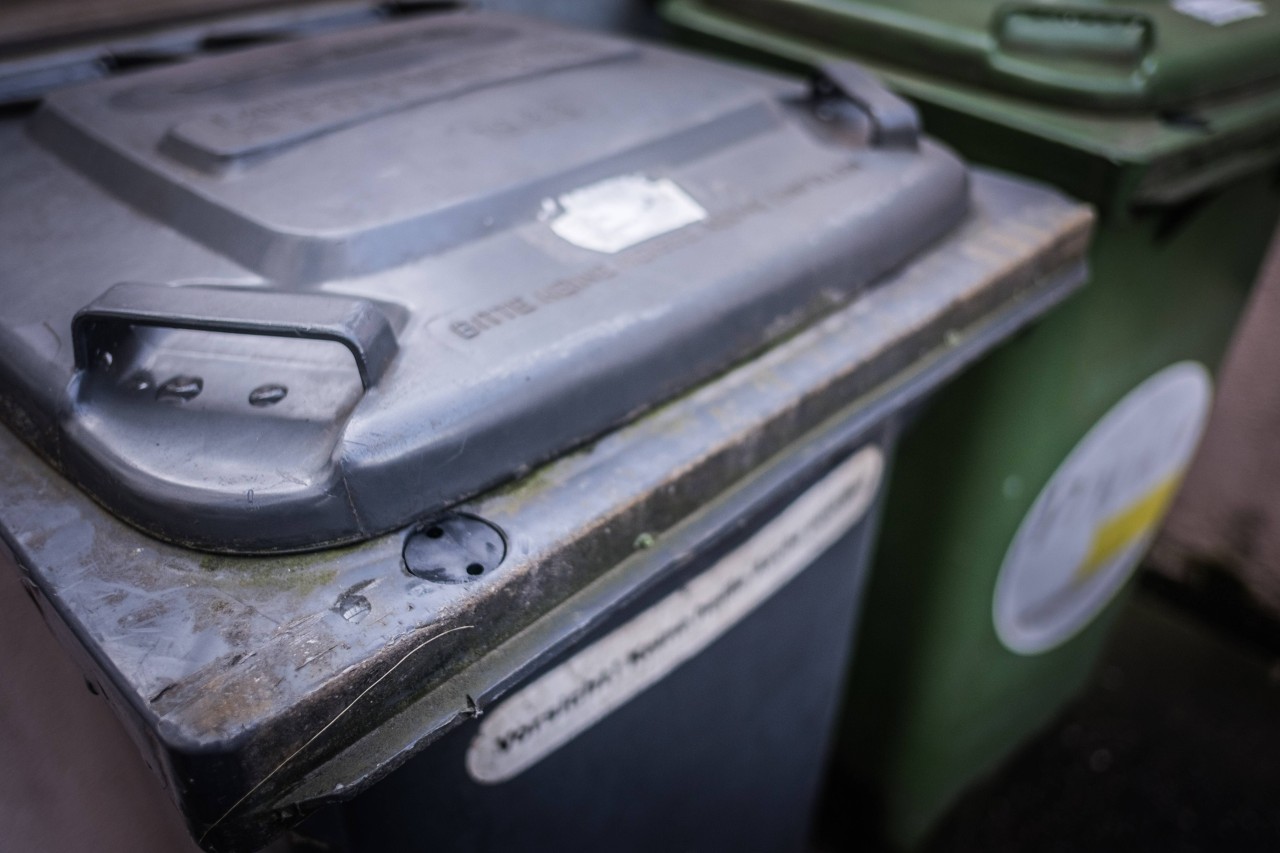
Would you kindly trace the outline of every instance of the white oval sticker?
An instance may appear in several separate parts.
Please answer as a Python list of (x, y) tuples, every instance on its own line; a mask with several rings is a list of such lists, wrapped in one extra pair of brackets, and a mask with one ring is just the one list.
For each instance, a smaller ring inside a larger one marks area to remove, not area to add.
[(1083, 629), (1119, 591), (1144, 555), (1198, 443), (1210, 409), (1213, 385), (1207, 369), (1195, 362), (1181, 362), (1157, 372), (1128, 393), (1078, 443), (1045, 486), (1018, 529), (1007, 552), (996, 583), (992, 616), (1002, 644), (1018, 654), (1036, 654), (1055, 648)]
[(879, 447), (869, 444), (847, 459), (726, 556), (657, 603), (517, 691), (483, 719), (467, 753), (466, 765), (472, 778), (485, 784), (508, 780), (556, 750), (696, 655), (807, 567), (866, 514), (877, 492), (885, 463)]

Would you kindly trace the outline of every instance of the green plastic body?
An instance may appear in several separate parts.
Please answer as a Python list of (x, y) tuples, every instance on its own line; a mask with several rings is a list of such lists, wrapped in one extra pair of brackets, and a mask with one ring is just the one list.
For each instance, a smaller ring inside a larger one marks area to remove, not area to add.
[(993, 628), (992, 605), (997, 576), (1015, 531), (1044, 485), (1078, 441), (1128, 391), (1162, 367), (1190, 358), (1215, 370), (1262, 255), (1278, 205), (1273, 184), (1241, 180), (1178, 223), (1179, 210), (1099, 229), (1092, 252), (1094, 277), (1089, 285), (1021, 337), (991, 355), (935, 398), (906, 438), (890, 489), (883, 533), (866, 601), (841, 740), (841, 761), (877, 791), (888, 837), (902, 847), (916, 846), (960, 792), (1053, 718), (1086, 681), (1122, 594), (1086, 629), (1055, 649), (1026, 657), (1003, 647)]
[(808, 47), (833, 47), (868, 60), (880, 60), (952, 83), (974, 84), (983, 91), (1023, 96), (1045, 105), (1118, 113), (1192, 108), (1200, 102), (1274, 87), (1280, 72), (1280, 57), (1274, 48), (1280, 35), (1279, 0), (1164, 0), (1136, 3), (1131, 0), (891, 0), (698, 0), (681, 4), (670, 16), (682, 23), (697, 14), (718, 18), (714, 26), (736, 23)]
[[(1012, 538), (1043, 487), (1088, 430), (1136, 385), (1171, 363), (1193, 359), (1216, 371), (1280, 213), (1280, 88), (1261, 87), (1173, 114), (1138, 110), (1082, 109), (1053, 86), (1034, 99), (995, 79), (958, 82), (932, 77), (916, 52), (912, 68), (887, 63), (883, 47), (873, 56), (784, 35), (760, 22), (751, 23), (703, 0), (672, 0), (663, 11), (693, 36), (742, 58), (797, 69), (836, 57), (860, 61), (918, 104), (928, 133), (945, 140), (969, 159), (1050, 182), (1096, 205), (1102, 214), (1091, 255), (1091, 284), (1017, 339), (995, 351), (934, 399), (905, 438), (888, 497), (881, 542), (866, 600), (837, 759), (873, 796), (886, 839), (902, 848), (915, 847), (958, 795), (1051, 720), (1087, 680), (1123, 594), (1118, 595), (1083, 631), (1046, 653), (1017, 655), (1000, 642), (991, 617), (996, 580)], [(932, 4), (947, 34), (956, 35), (954, 7), (992, 7), (976, 3)], [(772, 3), (839, 7), (837, 0)], [(922, 3), (906, 0), (898, 5), (915, 14)], [(1280, 41), (1272, 27), (1272, 51), (1280, 60)], [(848, 2), (859, 9), (880, 4)]]
[[(802, 38), (778, 32), (744, 15), (725, 12), (730, 8), (782, 7), (790, 19), (796, 8), (814, 6), (866, 11), (884, 4), (841, 0), (667, 0), (662, 11), (695, 44), (786, 70), (805, 72), (826, 59), (854, 59), (916, 102), (928, 133), (951, 144), (968, 159), (1046, 181), (1097, 206), (1103, 215), (1120, 219), (1139, 209), (1183, 203), (1241, 176), (1255, 176), (1280, 162), (1280, 0), (1274, 0), (1265, 27), (1248, 20), (1231, 24), (1248, 32), (1251, 50), (1241, 52), (1263, 69), (1276, 65), (1272, 79), (1215, 91), (1192, 72), (1211, 76), (1224, 65), (1187, 50), (1173, 52), (1176, 73), (1151, 74), (1143, 97), (1094, 97), (1089, 86), (1077, 91), (1070, 84), (1081, 84), (1080, 75), (1061, 74), (1050, 65), (1023, 76), (965, 80), (936, 48), (948, 38), (976, 40), (969, 30), (942, 24), (920, 36), (920, 44), (906, 45), (912, 65), (885, 60), (885, 45), (897, 44), (893, 39), (865, 39), (875, 54), (838, 42), (839, 30), (826, 29), (827, 38)], [(974, 6), (991, 12), (993, 2), (926, 4), (934, 12)], [(903, 4), (923, 20), (925, 0), (904, 0)], [(1200, 36), (1232, 34), (1233, 30), (1202, 25)], [(1181, 32), (1187, 25), (1177, 20), (1184, 44), (1194, 44), (1195, 32)], [(941, 61), (944, 72), (930, 70)], [(1266, 45), (1252, 44), (1264, 36)]]

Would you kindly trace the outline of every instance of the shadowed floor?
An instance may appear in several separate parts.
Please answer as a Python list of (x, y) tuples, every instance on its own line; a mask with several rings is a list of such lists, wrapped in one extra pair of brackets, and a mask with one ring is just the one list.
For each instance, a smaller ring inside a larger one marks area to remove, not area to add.
[[(1275, 851), (1280, 844), (1280, 650), (1192, 613), (1148, 583), (1128, 607), (1088, 690), (1048, 731), (1017, 753), (1000, 771), (968, 793), (942, 822), (927, 846), (927, 853), (1046, 851), (1052, 853), (1157, 850), (1181, 853), (1196, 851)], [(827, 812), (820, 850), (876, 850), (866, 835), (866, 816)], [(837, 790), (831, 800), (849, 802), (849, 793)]]

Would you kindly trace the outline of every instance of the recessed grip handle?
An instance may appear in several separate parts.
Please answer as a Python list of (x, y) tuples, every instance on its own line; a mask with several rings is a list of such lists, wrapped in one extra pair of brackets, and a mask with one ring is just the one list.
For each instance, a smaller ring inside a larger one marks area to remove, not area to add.
[(818, 65), (811, 79), (814, 100), (837, 98), (850, 102), (869, 118), (873, 126), (872, 144), (880, 147), (913, 149), (917, 147), (921, 127), (918, 113), (912, 105), (889, 90), (873, 75), (855, 63), (837, 60)]
[(113, 343), (127, 326), (145, 326), (225, 333), (326, 340), (340, 343), (352, 353), (365, 390), (378, 382), (398, 349), (394, 329), (385, 312), (372, 300), (327, 294), (285, 292), (214, 286), (171, 286), (131, 282), (116, 284), (74, 316), (72, 326), (76, 368), (86, 370), (96, 351)]
[(1149, 14), (1129, 9), (1114, 9), (1087, 3), (1055, 3), (1051, 5), (1020, 2), (1006, 4), (997, 8), (991, 17), (991, 28), (1000, 49), (1044, 54), (1054, 56), (1093, 57), (1104, 60), (1123, 58), (1137, 63), (1149, 54), (1156, 42), (1156, 26)]

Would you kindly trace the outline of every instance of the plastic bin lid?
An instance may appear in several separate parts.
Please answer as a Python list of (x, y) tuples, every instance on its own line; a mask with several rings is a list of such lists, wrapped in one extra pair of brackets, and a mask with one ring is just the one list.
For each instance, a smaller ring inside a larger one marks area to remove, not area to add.
[(0, 358), (0, 413), (19, 434), (116, 514), (158, 536), (210, 551), (259, 552), (316, 548), (386, 532), (519, 475), (717, 373), (839, 304), (952, 228), (968, 208), (967, 169), (946, 151), (918, 138), (914, 111), (851, 65), (833, 66), (808, 85), (592, 34), (486, 13), (451, 13), (320, 36), (115, 77), (52, 92), (33, 116), (0, 122)]
[(1274, 87), (1280, 75), (1280, 4), (1274, 0), (1196, 0), (1037, 2), (988, 0), (701, 0), (702, 4), (804, 40), (883, 59), (950, 79), (963, 80), (1057, 104), (1105, 110), (1171, 110), (1254, 86)]
[(89, 0), (8, 0), (0, 9), (0, 57), (38, 45), (64, 44), (117, 32), (162, 26), (180, 21), (188, 21), (250, 10), (258, 11), (273, 4), (253, 0), (116, 0), (106, 3)]

